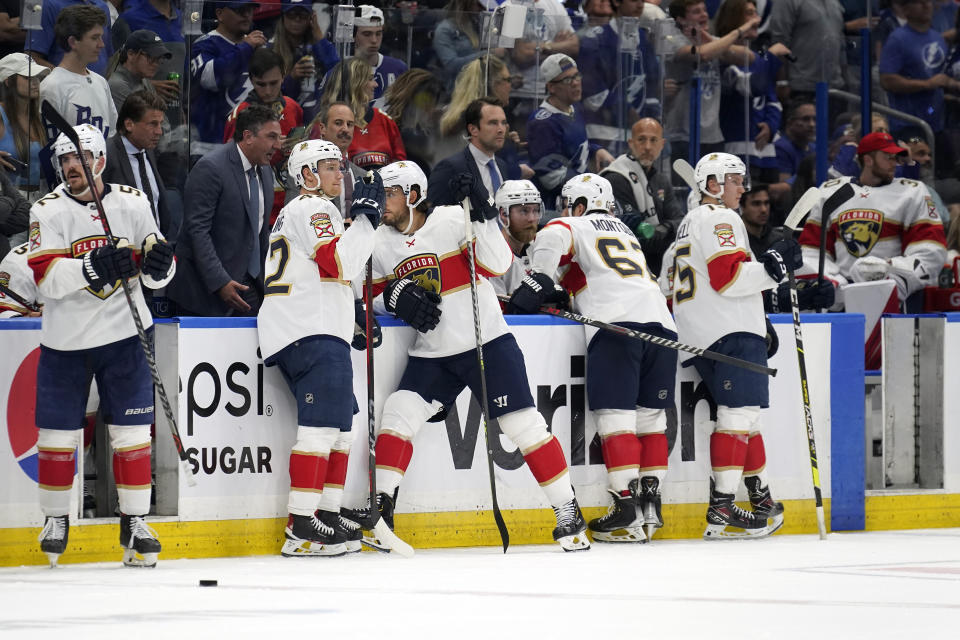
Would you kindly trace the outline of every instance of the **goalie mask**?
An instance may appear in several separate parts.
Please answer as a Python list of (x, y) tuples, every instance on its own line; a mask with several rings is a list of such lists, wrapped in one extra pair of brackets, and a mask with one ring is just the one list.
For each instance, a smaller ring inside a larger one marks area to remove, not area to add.
[[(336, 160), (339, 165), (342, 161), (342, 155), (340, 149), (333, 143), (328, 141), (312, 139), (297, 144), (291, 152), (288, 161), (288, 171), (297, 187), (313, 191), (322, 191), (318, 167), (320, 162), (326, 160)], [(302, 173), (304, 166), (317, 178), (317, 185), (312, 188), (306, 186)]]
[[(718, 199), (722, 198), (724, 192), (726, 175), (735, 174), (743, 176), (743, 185), (745, 192), (750, 190), (749, 176), (747, 174), (745, 165), (738, 157), (731, 154), (719, 152), (706, 155), (698, 161), (694, 173), (694, 178), (701, 194)], [(710, 177), (715, 179), (720, 189), (718, 193), (711, 193), (707, 188), (707, 182)]]
[(583, 173), (567, 181), (562, 188), (559, 205), (559, 210), (568, 209), (571, 216), (575, 206), (581, 203), (585, 205), (584, 215), (591, 212), (600, 212), (618, 216), (618, 209), (614, 200), (612, 186), (607, 179), (593, 173)]
[[(99, 129), (90, 124), (82, 124), (72, 127), (78, 136), (81, 149), (90, 152), (92, 156), (90, 168), (95, 180), (100, 178), (106, 167), (106, 145), (103, 135)], [(53, 147), (53, 152), (56, 160), (53, 164), (58, 178), (61, 183), (67, 183), (63, 173), (60, 158), (65, 155), (78, 152), (72, 141), (62, 132), (57, 138)], [(72, 195), (83, 196), (89, 189), (89, 185), (82, 193)]]

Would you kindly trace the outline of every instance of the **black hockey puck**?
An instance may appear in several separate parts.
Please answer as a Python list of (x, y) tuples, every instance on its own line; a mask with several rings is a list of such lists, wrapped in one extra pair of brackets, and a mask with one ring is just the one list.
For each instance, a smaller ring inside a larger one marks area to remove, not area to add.
[(200, 579), (199, 582), (199, 586), (204, 587), (214, 587), (218, 586), (218, 580)]

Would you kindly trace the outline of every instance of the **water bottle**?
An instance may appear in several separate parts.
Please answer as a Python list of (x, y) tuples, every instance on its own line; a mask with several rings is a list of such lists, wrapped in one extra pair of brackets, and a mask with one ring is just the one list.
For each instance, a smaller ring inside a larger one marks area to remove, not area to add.
[[(168, 103), (168, 108), (173, 109), (179, 109), (181, 104), (180, 100), (179, 95)], [(180, 78), (180, 74), (176, 72), (170, 72), (167, 76), (167, 81), (176, 81), (179, 88)]]
[[(301, 93), (312, 95), (314, 92), (316, 84), (316, 76), (315, 73), (301, 79)], [(306, 55), (301, 58), (300, 62), (307, 59), (313, 61), (313, 56), (309, 55)]]

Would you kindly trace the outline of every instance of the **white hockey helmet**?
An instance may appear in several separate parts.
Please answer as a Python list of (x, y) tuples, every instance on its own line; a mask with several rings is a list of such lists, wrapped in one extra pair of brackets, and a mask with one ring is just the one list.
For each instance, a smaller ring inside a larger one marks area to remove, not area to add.
[[(708, 154), (699, 160), (694, 171), (694, 178), (701, 194), (720, 199), (724, 195), (725, 176), (729, 174), (737, 174), (743, 176), (745, 190), (750, 190), (749, 180), (744, 163), (739, 157), (727, 153), (720, 152)], [(710, 177), (714, 178), (721, 190), (717, 193), (710, 193), (707, 188), (707, 182)]]
[[(72, 127), (78, 136), (81, 148), (91, 153), (93, 160), (90, 168), (95, 179), (101, 176), (106, 166), (106, 144), (102, 132), (96, 127), (87, 123)], [(53, 152), (56, 159), (53, 164), (59, 181), (64, 183), (60, 157), (77, 151), (67, 134), (61, 133), (57, 138), (53, 147)], [(99, 158), (105, 159), (98, 169)]]
[[(427, 199), (427, 178), (418, 165), (410, 161), (398, 161), (385, 166), (378, 171), (385, 189), (396, 186), (400, 186), (411, 208), (415, 208)], [(414, 187), (416, 190), (419, 198), (411, 204), (408, 199)]]
[[(316, 139), (312, 139), (296, 144), (290, 154), (287, 167), (289, 174), (298, 188), (307, 188), (304, 182), (302, 172), (303, 167), (307, 167), (309, 171), (317, 175), (319, 162), (325, 160), (336, 160), (339, 164), (342, 160), (341, 150), (332, 142)], [(320, 189), (319, 184), (313, 190)]]
[(384, 26), (384, 15), (381, 9), (370, 5), (361, 5), (356, 8), (359, 9), (359, 14), (355, 17), (354, 24), (357, 27), (380, 27)]
[(583, 173), (572, 178), (565, 183), (561, 191), (561, 209), (570, 209), (572, 215), (572, 209), (582, 198), (586, 207), (584, 214), (594, 211), (600, 211), (611, 214), (615, 213), (616, 205), (613, 195), (613, 190), (609, 181), (601, 176), (593, 173)]
[(532, 182), (528, 180), (506, 180), (497, 191), (495, 195), (495, 204), (502, 213), (509, 213), (510, 207), (514, 205), (529, 204), (537, 204), (542, 205), (542, 198), (540, 193)]

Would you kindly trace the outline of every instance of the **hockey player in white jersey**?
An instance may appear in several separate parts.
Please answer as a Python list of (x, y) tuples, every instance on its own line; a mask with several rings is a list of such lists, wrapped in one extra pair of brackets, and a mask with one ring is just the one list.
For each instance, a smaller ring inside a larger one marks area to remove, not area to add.
[(383, 185), (376, 175), (371, 183), (356, 182), (350, 214), (354, 224), (345, 230), (343, 218), (331, 200), (339, 197), (342, 188), (341, 153), (335, 143), (311, 139), (295, 146), (288, 161), (288, 171), (301, 193), (282, 209), (272, 229), (264, 272), (267, 276), (263, 304), (258, 315), (258, 331), (261, 350), (266, 366), (278, 366), (297, 403), (297, 437), (290, 455), (289, 515), (281, 554), (288, 557), (335, 556), (360, 549), (361, 531), (340, 520), (339, 512), (343, 478), (339, 482), (334, 505), (323, 501), (332, 450), (341, 450), (345, 473), (353, 416), (357, 412), (350, 347), (365, 349), (365, 334), (354, 339), (354, 323), (367, 324), (362, 303), (355, 301), (351, 281), (362, 277), (373, 249), (374, 233), (383, 208)]
[[(662, 523), (660, 490), (667, 468), (666, 408), (673, 407), (677, 357), (676, 351), (587, 326), (587, 392), (589, 405), (596, 418), (613, 503), (607, 514), (588, 523), (595, 540), (611, 542), (645, 542)], [(541, 305), (551, 297), (556, 286), (552, 276), (559, 272), (559, 283), (573, 295), (574, 308), (585, 316), (676, 341), (676, 328), (665, 301), (648, 268), (637, 237), (614, 213), (616, 205), (608, 179), (586, 172), (567, 181), (561, 191), (563, 217), (552, 220), (538, 234), (530, 249), (532, 273), (523, 280), (512, 296), (507, 313), (537, 313)]]
[(40, 504), (46, 518), (39, 542), (54, 563), (68, 544), (70, 493), (74, 471), (74, 458), (92, 377), (96, 377), (104, 419), (114, 453), (113, 462), (121, 514), (120, 537), (126, 565), (154, 566), (161, 546), (143, 519), (150, 509), (151, 481), (151, 425), (154, 413), (152, 377), (119, 279), (128, 279), (132, 297), (152, 339), (152, 320), (140, 285), (155, 289), (167, 285), (175, 271), (173, 251), (158, 230), (145, 194), (128, 186), (103, 183), (100, 177), (106, 165), (106, 146), (101, 132), (90, 124), (74, 126), (89, 162), (117, 246), (110, 246), (75, 148), (63, 133), (54, 141), (55, 167), (63, 183), (31, 206), (28, 260), (44, 306), (37, 380), (38, 471)]
[[(425, 175), (414, 162), (398, 161), (379, 170), (387, 195), (382, 224), (377, 231), (373, 262), (377, 304), (409, 323), (417, 332), (398, 390), (386, 399), (376, 441), (377, 506), (391, 528), (398, 487), (412, 456), (414, 438), (422, 425), (444, 407), (450, 407), (465, 387), (480, 396), (480, 376), (474, 333), (468, 329), (474, 323), (464, 212), (460, 206), (428, 207)], [(498, 214), (483, 189), (468, 173), (453, 178), (458, 199), (469, 196), (475, 244), (477, 289), (490, 413), (487, 420), (497, 420), (501, 431), (519, 447), (527, 464), (554, 510), (557, 523), (552, 536), (566, 552), (589, 548), (586, 526), (571, 485), (564, 453), (533, 403), (521, 350), (505, 323), (493, 288), (487, 278), (503, 274), (511, 264), (512, 254), (495, 220)]]
[[(786, 277), (787, 271), (802, 266), (801, 248), (791, 235), (777, 241), (763, 254), (751, 260), (747, 232), (736, 208), (744, 190), (745, 166), (736, 156), (717, 152), (703, 157), (697, 164), (694, 175), (701, 194), (701, 205), (688, 213), (680, 225), (673, 251), (673, 309), (681, 341), (763, 365), (776, 349), (776, 334), (764, 317), (762, 291), (776, 287)], [(760, 422), (761, 408), (768, 406), (768, 378), (764, 375), (697, 356), (692, 362), (717, 405), (717, 419), (710, 441), (712, 472), (710, 502), (704, 539), (746, 536), (757, 537), (769, 535), (783, 524), (783, 506), (771, 498), (765, 468), (766, 461)], [(742, 510), (733, 501), (742, 476), (746, 485), (753, 511)], [(680, 353), (681, 360), (690, 360), (691, 354)]]
[(854, 196), (831, 213), (827, 230), (824, 276), (838, 285), (886, 279), (895, 280), (900, 303), (905, 303), (908, 297), (928, 286), (936, 286), (937, 278), (946, 258), (945, 233), (933, 199), (923, 183), (903, 178), (893, 178), (901, 157), (909, 152), (897, 145), (889, 133), (875, 132), (863, 137), (857, 148), (858, 160), (862, 170), (858, 180), (846, 177), (826, 182), (821, 189), (822, 199), (810, 212), (800, 237), (806, 267), (801, 275), (809, 275), (818, 273), (823, 202), (836, 190), (849, 182), (854, 188)]
[(495, 204), (499, 213), (499, 219), (505, 239), (513, 254), (514, 259), (506, 273), (489, 279), (497, 294), (509, 295), (519, 286), (520, 282), (529, 272), (530, 262), (527, 250), (536, 236), (543, 211), (541, 195), (530, 180), (506, 180), (498, 189), (495, 196)]

